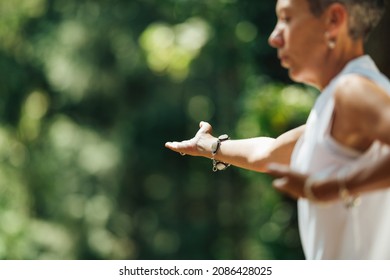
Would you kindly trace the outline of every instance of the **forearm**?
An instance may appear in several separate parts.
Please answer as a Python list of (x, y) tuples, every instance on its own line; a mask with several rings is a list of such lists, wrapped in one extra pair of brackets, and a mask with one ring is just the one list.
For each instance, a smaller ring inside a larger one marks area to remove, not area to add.
[(358, 193), (363, 193), (390, 187), (390, 153), (382, 158), (376, 161), (372, 164), (367, 166), (362, 170), (351, 176), (347, 179), (347, 185), (351, 190), (351, 192)]
[[(269, 152), (274, 144), (276, 139), (265, 137), (260, 137), (256, 138), (253, 138), (237, 140), (228, 140), (222, 143), (219, 150), (214, 158), (220, 161), (226, 162), (238, 167), (246, 169), (260, 172), (264, 172), (266, 163), (269, 157)], [(211, 158), (211, 152), (210, 155)]]
[(382, 158), (376, 161), (366, 165), (363, 169), (355, 170), (351, 172), (344, 178), (338, 178), (335, 176), (326, 180), (316, 182), (313, 186), (313, 191), (316, 197), (317, 197), (321, 200), (331, 200), (338, 199), (341, 182), (345, 185), (351, 195), (355, 196), (366, 193), (390, 187), (390, 153)]
[(211, 134), (212, 130), (211, 125), (205, 122), (200, 122), (200, 128), (193, 138), (179, 142), (175, 141), (165, 143), (165, 147), (170, 149), (183, 155), (201, 156), (209, 158), (213, 158), (212, 149), (215, 152), (214, 159), (220, 161), (243, 168), (260, 172), (268, 172), (267, 165), (271, 163), (289, 164), (292, 151), (297, 141), (304, 131), (304, 126), (293, 129), (281, 135), (277, 138), (262, 137), (237, 140), (229, 140), (221, 141), (217, 148), (215, 145), (218, 139)]
[(267, 172), (267, 165), (272, 162), (274, 163), (289, 164), (292, 151), (297, 141), (304, 131), (304, 126), (292, 130), (283, 134), (277, 138), (262, 137), (239, 140), (229, 140), (222, 143), (218, 152), (215, 157), (218, 160), (226, 162), (238, 167), (261, 172)]

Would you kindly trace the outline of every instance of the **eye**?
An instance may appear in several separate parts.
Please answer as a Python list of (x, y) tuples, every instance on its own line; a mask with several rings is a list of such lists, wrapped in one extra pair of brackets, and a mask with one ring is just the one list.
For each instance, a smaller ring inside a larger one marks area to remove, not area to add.
[(291, 21), (291, 17), (287, 16), (284, 16), (280, 18), (281, 21), (285, 23), (289, 23)]
[(283, 23), (287, 24), (290, 23), (291, 19), (291, 14), (284, 10), (277, 14), (278, 16), (278, 20)]

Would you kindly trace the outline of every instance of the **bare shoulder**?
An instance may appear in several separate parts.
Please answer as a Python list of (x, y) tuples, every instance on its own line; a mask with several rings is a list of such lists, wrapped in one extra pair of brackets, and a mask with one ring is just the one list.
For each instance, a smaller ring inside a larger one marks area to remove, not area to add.
[(372, 80), (356, 74), (351, 74), (340, 78), (336, 85), (334, 93), (335, 107), (335, 111), (337, 122), (341, 124), (342, 129), (348, 128), (351, 132), (358, 136), (365, 136), (365, 138), (378, 139), (390, 144), (390, 137), (388, 136), (390, 129), (390, 95), (374, 82)]
[(370, 99), (374, 96), (381, 96), (388, 99), (388, 96), (384, 90), (371, 80), (363, 76), (356, 74), (350, 74), (342, 77), (338, 80), (335, 89), (335, 97), (336, 101), (349, 102), (355, 102), (364, 101)]

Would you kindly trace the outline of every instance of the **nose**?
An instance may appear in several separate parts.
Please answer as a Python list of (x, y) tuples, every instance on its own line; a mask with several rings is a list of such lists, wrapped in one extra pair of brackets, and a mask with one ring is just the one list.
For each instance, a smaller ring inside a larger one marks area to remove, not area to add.
[(284, 39), (283, 38), (281, 29), (276, 26), (272, 33), (270, 35), (268, 39), (268, 41), (269, 45), (275, 48), (279, 48), (283, 47), (284, 43)]

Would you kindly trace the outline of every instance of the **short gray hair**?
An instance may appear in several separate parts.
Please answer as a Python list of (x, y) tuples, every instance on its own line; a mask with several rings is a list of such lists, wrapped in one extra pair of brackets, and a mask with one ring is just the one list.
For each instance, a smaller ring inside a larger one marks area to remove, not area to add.
[(352, 38), (356, 40), (361, 38), (366, 39), (374, 28), (378, 23), (383, 15), (385, 6), (384, 4), (384, 0), (307, 0), (309, 4), (312, 13), (316, 16), (321, 15), (325, 10), (329, 6), (334, 3), (338, 3), (342, 4), (346, 7), (349, 14), (349, 33)]

